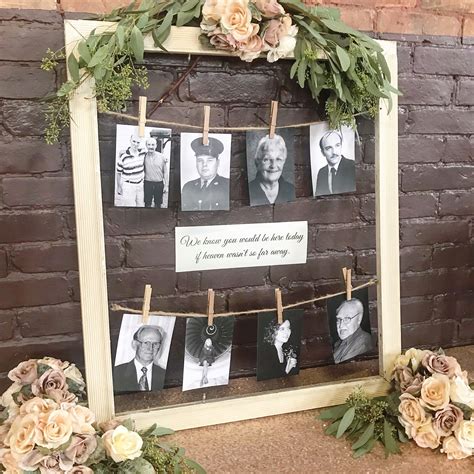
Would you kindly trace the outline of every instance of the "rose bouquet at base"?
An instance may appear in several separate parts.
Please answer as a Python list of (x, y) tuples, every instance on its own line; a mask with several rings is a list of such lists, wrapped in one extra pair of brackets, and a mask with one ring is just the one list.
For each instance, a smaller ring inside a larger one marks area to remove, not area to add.
[(193, 461), (184, 457), (184, 450), (164, 444), (160, 437), (173, 433), (169, 429), (153, 426), (141, 432), (134, 431), (132, 420), (113, 420), (97, 424), (94, 413), (85, 405), (85, 383), (82, 375), (75, 365), (52, 358), (31, 359), (21, 363), (7, 374), (13, 383), (1, 396), (0, 403), (3, 408), (0, 412), (0, 470), (10, 474), (21, 474), (27, 472), (47, 474), (130, 473), (152, 474), (157, 473), (204, 473), (203, 468)]
[(370, 452), (378, 440), (383, 444), (387, 455), (400, 452), (399, 444), (412, 440), (420, 447), (434, 450), (438, 448), (451, 460), (467, 458), (474, 454), (474, 391), (469, 384), (467, 372), (463, 371), (454, 357), (446, 356), (441, 349), (437, 352), (412, 348), (397, 357), (392, 374), (392, 392), (386, 397), (369, 398), (362, 390), (357, 390), (348, 397), (345, 404), (324, 410), (320, 413), (320, 419), (332, 422), (324, 431), (339, 438), (344, 436), (352, 442), (354, 457), (358, 457)]

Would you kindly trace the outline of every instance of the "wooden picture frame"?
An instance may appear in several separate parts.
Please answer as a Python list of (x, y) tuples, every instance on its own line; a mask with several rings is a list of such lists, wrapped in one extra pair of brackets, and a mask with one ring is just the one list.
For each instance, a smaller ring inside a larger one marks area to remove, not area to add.
[[(361, 387), (370, 395), (381, 395), (388, 391), (388, 378), (395, 358), (401, 351), (398, 199), (398, 97), (393, 95), (393, 109), (388, 113), (386, 102), (380, 101), (380, 111), (376, 124), (375, 178), (376, 182), (376, 231), (379, 363), (379, 375), (360, 379), (281, 390), (252, 395), (121, 414), (115, 414), (113, 388), (106, 272), (98, 130), (97, 105), (93, 94), (94, 80), (90, 78), (83, 82), (70, 101), (71, 125), (70, 129), (79, 268), (80, 292), (89, 407), (94, 411), (99, 422), (116, 416), (133, 417), (139, 430), (157, 421), (161, 425), (177, 430), (317, 408), (342, 403), (354, 388)], [(228, 56), (226, 52), (205, 48), (198, 40), (200, 28), (172, 27), (171, 33), (164, 45), (170, 53)], [(100, 31), (114, 29), (116, 24), (87, 20), (65, 20), (65, 42), (67, 55), (73, 51), (78, 41), (89, 36), (93, 30)], [(393, 87), (397, 87), (397, 55), (395, 42), (379, 41), (390, 69)], [(145, 52), (164, 53), (155, 47), (151, 38), (145, 38)]]

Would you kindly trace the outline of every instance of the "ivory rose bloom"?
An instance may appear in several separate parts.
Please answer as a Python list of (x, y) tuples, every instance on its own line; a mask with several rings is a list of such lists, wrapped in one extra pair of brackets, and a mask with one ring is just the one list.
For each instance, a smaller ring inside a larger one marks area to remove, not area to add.
[(395, 367), (400, 366), (408, 366), (411, 362), (411, 367), (414, 372), (416, 372), (419, 366), (425, 355), (429, 353), (433, 354), (431, 351), (415, 349), (416, 348), (411, 348), (404, 353), (398, 356), (395, 361)]
[(102, 436), (107, 454), (116, 462), (122, 462), (128, 459), (134, 459), (142, 455), (141, 449), (144, 442), (137, 432), (130, 431), (122, 425), (112, 430), (108, 431)]
[(36, 441), (37, 445), (50, 449), (54, 449), (66, 443), (72, 435), (72, 421), (68, 412), (62, 409), (51, 412), (44, 420), (44, 425), (41, 431), (39, 431)]
[(474, 409), (474, 390), (472, 390), (462, 376), (457, 376), (451, 381), (450, 388), (450, 396), (452, 401), (455, 402), (464, 404), (468, 406), (472, 409)]
[(275, 48), (270, 49), (267, 55), (267, 62), (275, 62), (281, 58), (285, 57), (292, 53), (296, 45), (296, 36), (298, 29), (294, 24), (289, 30), (288, 34), (280, 39), (279, 45)]
[(423, 448), (428, 448), (435, 449), (439, 446), (440, 442), (440, 438), (434, 429), (433, 425), (431, 422), (424, 425), (417, 429), (414, 437), (413, 438), (417, 445)]
[(30, 359), (30, 360), (22, 362), (14, 369), (9, 372), (8, 375), (9, 379), (22, 385), (28, 385), (32, 383), (37, 377), (37, 363), (35, 359)]
[(246, 62), (250, 62), (259, 56), (263, 49), (264, 44), (262, 38), (258, 34), (259, 25), (254, 25), (254, 34), (246, 41), (240, 44), (239, 57)]
[(446, 408), (449, 402), (450, 388), (449, 378), (445, 375), (436, 373), (424, 380), (421, 390), (421, 404), (430, 410), (437, 411)]
[(430, 418), (424, 409), (420, 404), (419, 399), (407, 393), (405, 393), (400, 396), (400, 404), (398, 408), (400, 415), (398, 418), (400, 422), (404, 427), (407, 435), (409, 438), (413, 438), (417, 429), (430, 422)]
[(437, 433), (441, 436), (449, 436), (453, 431), (457, 429), (460, 423), (463, 419), (463, 414), (462, 410), (452, 404), (448, 404), (448, 406), (443, 410), (436, 412), (433, 421), (434, 428)]
[(455, 436), (457, 440), (461, 446), (463, 450), (472, 452), (470, 453), (474, 455), (474, 419), (469, 420), (463, 420), (455, 432)]
[(256, 7), (260, 12), (264, 18), (268, 18), (268, 19), (277, 17), (285, 14), (285, 10), (283, 8), (278, 2), (277, 0), (252, 0), (252, 1)]
[(273, 19), (268, 22), (267, 27), (263, 35), (263, 41), (273, 48), (277, 46), (282, 38), (288, 35), (290, 29), (292, 24), (291, 19), (288, 15), (278, 19)]
[(80, 405), (70, 404), (62, 404), (62, 408), (66, 410), (69, 415), (70, 415), (72, 423), (72, 429), (74, 433), (85, 434), (94, 434), (95, 430), (92, 425), (95, 421), (95, 414), (88, 408)]
[(471, 454), (469, 450), (466, 450), (462, 447), (454, 436), (448, 436), (443, 441), (443, 445), (441, 451), (446, 454), (449, 460), (454, 460), (463, 459), (470, 456)]
[(19, 457), (33, 450), (35, 443), (36, 429), (38, 421), (38, 417), (32, 414), (28, 414), (22, 417), (18, 416), (14, 421), (7, 436), (5, 441), (8, 446), (10, 446), (12, 453), (15, 457)]
[(252, 18), (251, 13), (248, 7), (248, 0), (230, 0), (227, 4), (223, 15), (220, 21), (221, 29), (226, 33), (230, 33), (236, 41), (245, 41), (253, 34), (253, 27), (251, 23)]
[(212, 24), (212, 23), (216, 24), (219, 22), (223, 15), (228, 2), (228, 0), (206, 0), (203, 6), (202, 10), (202, 14), (203, 18), (208, 24)]
[(21, 390), (22, 386), (19, 382), (15, 382), (3, 393), (0, 399), (0, 401), (1, 405), (5, 407), (9, 407), (12, 405), (16, 405), (13, 399), (13, 395)]
[(41, 415), (46, 414), (58, 408), (58, 406), (56, 402), (50, 399), (45, 399), (36, 397), (27, 401), (21, 405), (19, 412), (21, 415), (30, 414)]
[(7, 449), (2, 449), (4, 450), (0, 450), (0, 462), (4, 467), (6, 469), (5, 474), (22, 474), (22, 469), (21, 469), (11, 451)]
[(426, 354), (422, 361), (422, 364), (431, 374), (438, 373), (448, 376), (450, 378), (454, 377), (457, 374), (461, 374), (461, 368), (459, 364), (455, 358), (443, 355), (433, 354)]

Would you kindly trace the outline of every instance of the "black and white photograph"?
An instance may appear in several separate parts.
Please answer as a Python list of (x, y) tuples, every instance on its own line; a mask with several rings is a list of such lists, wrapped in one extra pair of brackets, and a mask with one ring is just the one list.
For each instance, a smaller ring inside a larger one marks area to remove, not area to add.
[(183, 376), (183, 391), (222, 385), (227, 385), (229, 380), (232, 344), (235, 317), (223, 317), (214, 319), (212, 326), (208, 326), (206, 318), (188, 318), (186, 325), (185, 354)]
[(286, 310), (283, 314), (283, 324), (278, 324), (276, 312), (262, 313), (258, 315), (257, 352), (257, 381), (265, 380), (295, 375), (299, 373), (300, 367), (300, 353), (303, 313), (303, 310), (295, 309), (293, 310)]
[(334, 195), (353, 192), (356, 190), (355, 161), (355, 134), (352, 128), (344, 126), (339, 129), (330, 129), (328, 122), (324, 122), (310, 126), (310, 145), (311, 167), (313, 190), (313, 196)]
[(250, 206), (256, 206), (295, 201), (294, 145), (294, 129), (279, 129), (271, 139), (267, 131), (248, 131), (246, 135), (247, 165), (249, 188)]
[(327, 310), (333, 349), (334, 362), (338, 364), (370, 351), (375, 347), (372, 338), (370, 324), (369, 305), (368, 288), (363, 288), (352, 292), (351, 299), (347, 300), (345, 295), (341, 295), (328, 299), (327, 304)]
[(168, 208), (171, 146), (171, 130), (162, 128), (146, 127), (144, 137), (138, 137), (138, 126), (118, 124), (116, 128), (115, 192), (114, 201), (116, 207), (131, 207)]
[(199, 133), (181, 133), (180, 159), (181, 197), (181, 211), (206, 211), (229, 210), (231, 142), (231, 134), (208, 134), (208, 145), (203, 145), (203, 136)]
[(164, 316), (150, 316), (147, 324), (142, 324), (142, 315), (132, 314), (124, 314), (121, 325), (117, 346), (113, 375), (114, 389), (115, 393), (124, 392), (158, 391), (163, 388), (172, 337), (176, 318)]

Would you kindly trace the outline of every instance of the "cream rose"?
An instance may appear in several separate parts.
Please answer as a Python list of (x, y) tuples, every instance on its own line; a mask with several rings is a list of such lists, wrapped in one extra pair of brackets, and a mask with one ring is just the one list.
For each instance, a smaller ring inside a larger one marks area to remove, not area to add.
[(5, 440), (6, 445), (10, 446), (12, 452), (14, 456), (18, 457), (28, 453), (33, 450), (35, 443), (35, 438), (38, 421), (38, 417), (32, 414), (28, 414), (23, 417), (19, 416), (15, 419)]
[(462, 410), (452, 404), (448, 404), (448, 406), (443, 410), (437, 411), (434, 416), (433, 423), (435, 431), (441, 436), (448, 436), (457, 429), (460, 423), (463, 419), (463, 414)]
[(286, 16), (281, 18), (271, 20), (267, 23), (267, 27), (263, 35), (263, 41), (273, 48), (279, 44), (281, 38), (287, 36), (292, 24), (290, 16)]
[(274, 18), (285, 14), (284, 8), (279, 4), (277, 0), (252, 0), (252, 2), (260, 12), (264, 18)]
[(468, 450), (466, 450), (462, 447), (454, 436), (448, 436), (443, 441), (443, 445), (440, 451), (446, 454), (449, 460), (454, 460), (463, 459), (469, 457), (472, 453)]
[(452, 401), (455, 402), (464, 404), (468, 406), (472, 409), (474, 409), (474, 390), (471, 389), (465, 380), (462, 376), (456, 376), (451, 380), (450, 387), (450, 396)]
[(83, 387), (85, 386), (85, 382), (82, 375), (80, 371), (75, 365), (76, 364), (70, 364), (64, 371), (64, 376), (65, 374), (66, 378), (71, 380), (80, 386)]
[(430, 377), (426, 378), (423, 382), (421, 390), (421, 405), (433, 411), (444, 409), (449, 404), (450, 388), (449, 378), (445, 375), (435, 373)]
[(459, 364), (455, 358), (443, 355), (433, 354), (426, 354), (422, 361), (422, 364), (431, 374), (438, 373), (448, 376), (450, 378), (461, 373), (461, 368)]
[(95, 415), (89, 408), (79, 405), (73, 405), (63, 404), (62, 407), (64, 407), (69, 414), (71, 418), (72, 422), (72, 428), (74, 433), (83, 434), (94, 434), (95, 430), (92, 425), (95, 421)]
[(22, 474), (23, 472), (22, 468), (18, 464), (17, 460), (9, 449), (2, 449), (0, 452), (0, 462), (6, 470), (5, 473), (8, 474)]
[(21, 390), (22, 386), (19, 382), (14, 382), (2, 395), (0, 399), (0, 401), (1, 405), (5, 407), (9, 407), (16, 404), (13, 398), (13, 395)]
[(209, 24), (217, 24), (222, 17), (225, 11), (226, 7), (230, 0), (206, 0), (203, 6), (202, 11), (202, 16), (205, 21)]
[(248, 0), (230, 0), (227, 5), (224, 13), (220, 21), (220, 25), (223, 32), (231, 34), (234, 39), (240, 42), (245, 41), (252, 35), (253, 29), (251, 22), (252, 18), (251, 13), (248, 7)]
[(35, 359), (30, 359), (30, 360), (22, 362), (14, 369), (9, 372), (8, 375), (9, 379), (22, 385), (28, 385), (35, 381), (37, 377), (37, 363)]
[(259, 26), (254, 24), (254, 30), (253, 34), (246, 42), (240, 43), (239, 48), (239, 57), (246, 62), (250, 62), (259, 56), (263, 49), (263, 43), (262, 39), (258, 34)]
[(49, 413), (54, 410), (58, 409), (58, 404), (54, 401), (50, 399), (45, 399), (36, 397), (27, 401), (21, 406), (19, 411), (21, 415), (30, 414), (40, 415)]
[(418, 428), (413, 438), (417, 445), (423, 448), (428, 448), (435, 449), (439, 446), (440, 442), (440, 438), (434, 429), (433, 424), (430, 422)]
[(267, 55), (267, 62), (275, 62), (281, 58), (285, 57), (292, 53), (296, 45), (296, 36), (298, 29), (294, 24), (290, 29), (288, 34), (280, 39), (279, 45), (275, 48), (270, 49)]
[(400, 413), (399, 419), (400, 423), (404, 426), (406, 433), (409, 438), (413, 438), (417, 429), (426, 424), (429, 423), (431, 418), (420, 404), (420, 400), (407, 393), (405, 393), (400, 396), (400, 403), (398, 409)]
[(397, 357), (394, 364), (395, 367), (400, 366), (407, 366), (410, 364), (413, 371), (416, 372), (419, 366), (425, 355), (429, 353), (433, 355), (433, 352), (425, 350), (421, 350), (413, 348), (411, 348), (404, 353), (406, 354), (402, 354)]
[(53, 411), (44, 418), (44, 425), (40, 431), (39, 429), (36, 439), (36, 443), (40, 446), (50, 449), (54, 449), (66, 443), (70, 438), (72, 434), (72, 422), (71, 417), (67, 411), (61, 409)]
[(0, 425), (0, 449), (5, 448), (6, 444), (5, 444), (7, 437), (8, 434), (10, 430), (11, 426), (9, 423), (4, 423)]
[(472, 452), (470, 453), (474, 455), (474, 419), (469, 420), (463, 420), (458, 427), (455, 432), (455, 436), (457, 440), (461, 446), (463, 450)]
[(121, 425), (113, 430), (107, 431), (102, 437), (108, 455), (116, 462), (121, 462), (130, 459), (134, 459), (138, 457), (142, 454), (141, 448), (142, 448), (143, 441), (139, 434), (133, 431), (129, 431), (125, 426)]

